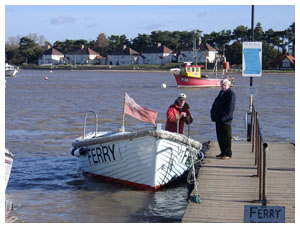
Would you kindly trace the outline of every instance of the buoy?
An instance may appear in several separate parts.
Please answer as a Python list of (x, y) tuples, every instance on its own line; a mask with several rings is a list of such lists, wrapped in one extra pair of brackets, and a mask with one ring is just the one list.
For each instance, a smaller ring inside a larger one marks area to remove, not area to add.
[(162, 88), (166, 88), (167, 86), (164, 82), (161, 86)]
[(48, 72), (52, 73), (54, 71), (51, 70)]
[(223, 67), (225, 70), (229, 70), (230, 66), (229, 62), (225, 62), (223, 63)]
[(43, 78), (46, 80), (48, 80), (48, 77)]

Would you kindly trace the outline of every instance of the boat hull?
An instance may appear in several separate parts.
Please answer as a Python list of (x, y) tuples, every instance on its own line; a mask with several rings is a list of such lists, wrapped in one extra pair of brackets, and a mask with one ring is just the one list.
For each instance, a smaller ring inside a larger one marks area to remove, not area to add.
[(220, 87), (220, 81), (223, 79), (218, 79), (200, 78), (195, 78), (181, 75), (175, 74), (174, 75), (175, 79), (178, 87)]
[[(130, 139), (118, 140), (102, 143), (97, 143), (81, 147), (76, 149), (77, 153), (73, 153), (76, 157), (77, 154), (84, 174), (95, 177), (112, 181), (131, 186), (141, 189), (154, 191), (167, 184), (179, 178), (191, 168), (191, 156), (194, 156), (198, 150), (182, 142), (176, 142), (168, 139), (164, 139), (150, 135), (145, 135), (140, 137), (130, 137)], [(79, 152), (81, 148), (81, 155)]]
[(13, 163), (13, 160), (14, 158), (11, 152), (9, 152), (6, 148), (5, 151), (5, 189), (6, 189), (10, 176), (11, 171)]
[(5, 76), (10, 77), (16, 77), (16, 75), (18, 72), (18, 70), (14, 69), (10, 70), (6, 70), (5, 72)]

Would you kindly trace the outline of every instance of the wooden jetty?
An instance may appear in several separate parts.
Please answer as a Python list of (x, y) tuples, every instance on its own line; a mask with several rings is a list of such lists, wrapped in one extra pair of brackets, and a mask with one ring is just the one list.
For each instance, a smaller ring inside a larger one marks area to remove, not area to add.
[[(255, 163), (255, 155), (252, 151), (251, 143), (234, 141), (232, 144), (233, 157), (229, 160), (220, 160), (215, 157), (220, 151), (217, 142), (211, 142), (210, 147), (206, 154), (207, 156), (198, 174), (197, 185), (198, 190), (201, 200), (201, 204), (189, 201), (182, 222), (187, 223), (240, 223), (244, 222), (244, 205), (263, 205), (259, 198), (259, 179), (256, 175), (257, 171)], [(282, 143), (272, 142), (268, 143), (267, 174), (267, 189), (266, 194), (267, 202), (267, 206), (285, 206), (285, 223), (295, 223), (295, 146), (290, 143)], [(195, 194), (195, 187), (194, 190), (191, 195)]]

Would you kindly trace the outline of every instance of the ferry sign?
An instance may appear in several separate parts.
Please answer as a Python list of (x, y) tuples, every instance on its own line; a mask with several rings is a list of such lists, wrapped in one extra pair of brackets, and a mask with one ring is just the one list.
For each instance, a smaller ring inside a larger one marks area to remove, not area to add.
[(244, 210), (244, 223), (285, 223), (285, 207), (279, 206), (267, 206), (249, 205), (245, 205)]
[(261, 77), (262, 75), (262, 42), (243, 42), (242, 68), (242, 76), (245, 77)]

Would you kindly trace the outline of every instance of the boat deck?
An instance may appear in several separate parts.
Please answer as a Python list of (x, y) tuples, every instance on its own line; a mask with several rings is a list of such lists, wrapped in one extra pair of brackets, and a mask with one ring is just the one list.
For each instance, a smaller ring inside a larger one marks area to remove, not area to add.
[[(259, 178), (253, 176), (257, 174), (254, 158), (256, 156), (251, 151), (251, 143), (247, 142), (232, 142), (233, 157), (229, 160), (220, 160), (215, 157), (219, 152), (218, 142), (211, 142), (210, 149), (207, 151), (203, 166), (200, 169), (197, 181), (198, 191), (202, 202), (199, 204), (189, 201), (182, 222), (187, 223), (193, 223), (197, 222), (202, 223), (242, 223), (244, 220), (244, 205), (257, 205), (262, 206), (259, 200)], [(267, 188), (267, 206), (285, 206), (285, 223), (295, 223), (295, 146), (289, 143), (282, 143), (272, 142), (267, 144), (269, 145), (268, 155)], [(194, 190), (191, 195), (195, 193), (195, 188)]]

